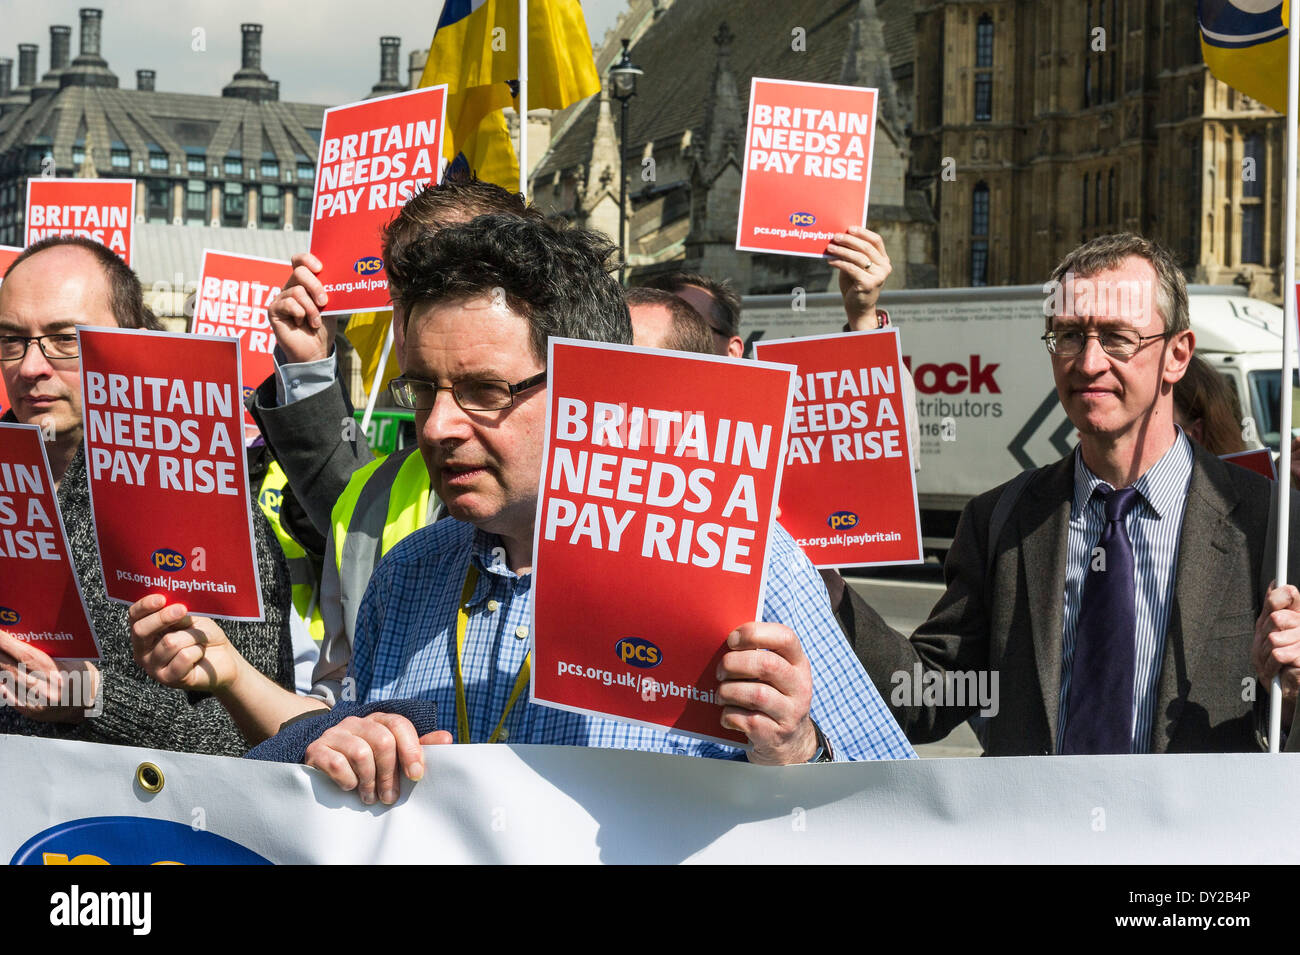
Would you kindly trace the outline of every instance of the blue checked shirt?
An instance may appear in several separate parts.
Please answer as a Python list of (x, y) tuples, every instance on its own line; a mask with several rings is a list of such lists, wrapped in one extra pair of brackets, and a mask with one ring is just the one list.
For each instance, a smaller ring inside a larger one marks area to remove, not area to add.
[[(1174, 587), (1180, 533), (1193, 466), (1193, 450), (1180, 428), (1171, 449), (1132, 485), (1140, 495), (1124, 521), (1132, 544), (1135, 582), (1135, 673), (1133, 695), (1132, 753), (1149, 753), (1157, 689)], [(1075, 452), (1074, 495), (1069, 526), (1057, 740), (1058, 752), (1066, 729), (1068, 696), (1082, 590), (1091, 561), (1091, 555), (1105, 527), (1105, 504), (1094, 490), (1105, 483), (1087, 468), (1079, 451)]]
[[(530, 645), (531, 575), (517, 576), (507, 566), (499, 539), (459, 520), (445, 519), (410, 534), (379, 562), (360, 607), (349, 674), (355, 681), (358, 702), (405, 698), (434, 699), (440, 727), (455, 732), (456, 698), (454, 680), (457, 609), (471, 559), (480, 572), (472, 595), (462, 663), (472, 742), (486, 742), (499, 720)], [(771, 541), (763, 619), (786, 624), (799, 635), (811, 665), (813, 684), (812, 716), (831, 745), (836, 760), (912, 758), (916, 755), (867, 677), (833, 617), (823, 581), (787, 533), (778, 527)], [(500, 741), (604, 747), (733, 759), (744, 758), (744, 750), (670, 732), (533, 704), (526, 689), (506, 720)]]

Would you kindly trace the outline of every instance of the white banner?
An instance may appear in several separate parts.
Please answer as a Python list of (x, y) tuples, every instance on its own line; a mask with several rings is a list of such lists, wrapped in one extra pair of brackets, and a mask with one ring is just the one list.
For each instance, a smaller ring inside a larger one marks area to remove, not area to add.
[[(426, 748), (426, 779), (405, 789), (395, 807), (365, 806), (318, 773), (301, 767), (83, 743), (0, 737), (0, 860), (33, 864), (99, 859), (110, 863), (252, 861), (279, 863), (716, 863), (1280, 863), (1300, 861), (1295, 841), (1259, 838), (1278, 829), (1278, 810), (1300, 786), (1300, 760), (1287, 755), (1221, 755), (941, 759), (768, 768), (696, 758), (568, 747), (459, 745)], [(162, 773), (162, 790), (150, 794), (137, 781), (137, 767), (151, 761)]]

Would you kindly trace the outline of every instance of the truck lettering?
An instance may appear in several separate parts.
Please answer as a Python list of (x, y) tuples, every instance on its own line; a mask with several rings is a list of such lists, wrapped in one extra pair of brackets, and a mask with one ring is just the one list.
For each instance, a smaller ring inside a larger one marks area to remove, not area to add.
[(956, 395), (968, 390), (973, 394), (984, 392), (1000, 394), (1001, 390), (996, 381), (994, 374), (1001, 363), (983, 364), (979, 355), (970, 355), (968, 365), (952, 362), (943, 364), (929, 363), (922, 364), (913, 369), (911, 355), (905, 355), (902, 360), (913, 376), (917, 391), (928, 395), (937, 393)]

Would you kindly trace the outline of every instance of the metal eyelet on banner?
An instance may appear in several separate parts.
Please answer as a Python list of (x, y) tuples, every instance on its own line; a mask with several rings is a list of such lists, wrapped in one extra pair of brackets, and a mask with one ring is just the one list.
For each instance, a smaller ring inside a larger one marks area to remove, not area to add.
[(164, 788), (165, 778), (160, 768), (151, 762), (143, 762), (137, 768), (135, 774), (135, 782), (145, 791), (152, 794), (156, 794)]

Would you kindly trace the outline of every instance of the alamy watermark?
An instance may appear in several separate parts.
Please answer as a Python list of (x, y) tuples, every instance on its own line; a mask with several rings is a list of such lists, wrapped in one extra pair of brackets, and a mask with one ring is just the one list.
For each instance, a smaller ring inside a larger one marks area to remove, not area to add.
[(892, 674), (890, 680), (892, 687), (890, 702), (894, 707), (963, 707), (978, 706), (980, 717), (995, 717), (999, 711), (999, 672), (995, 670), (967, 671), (926, 671), (919, 661), (909, 670), (898, 670)]

